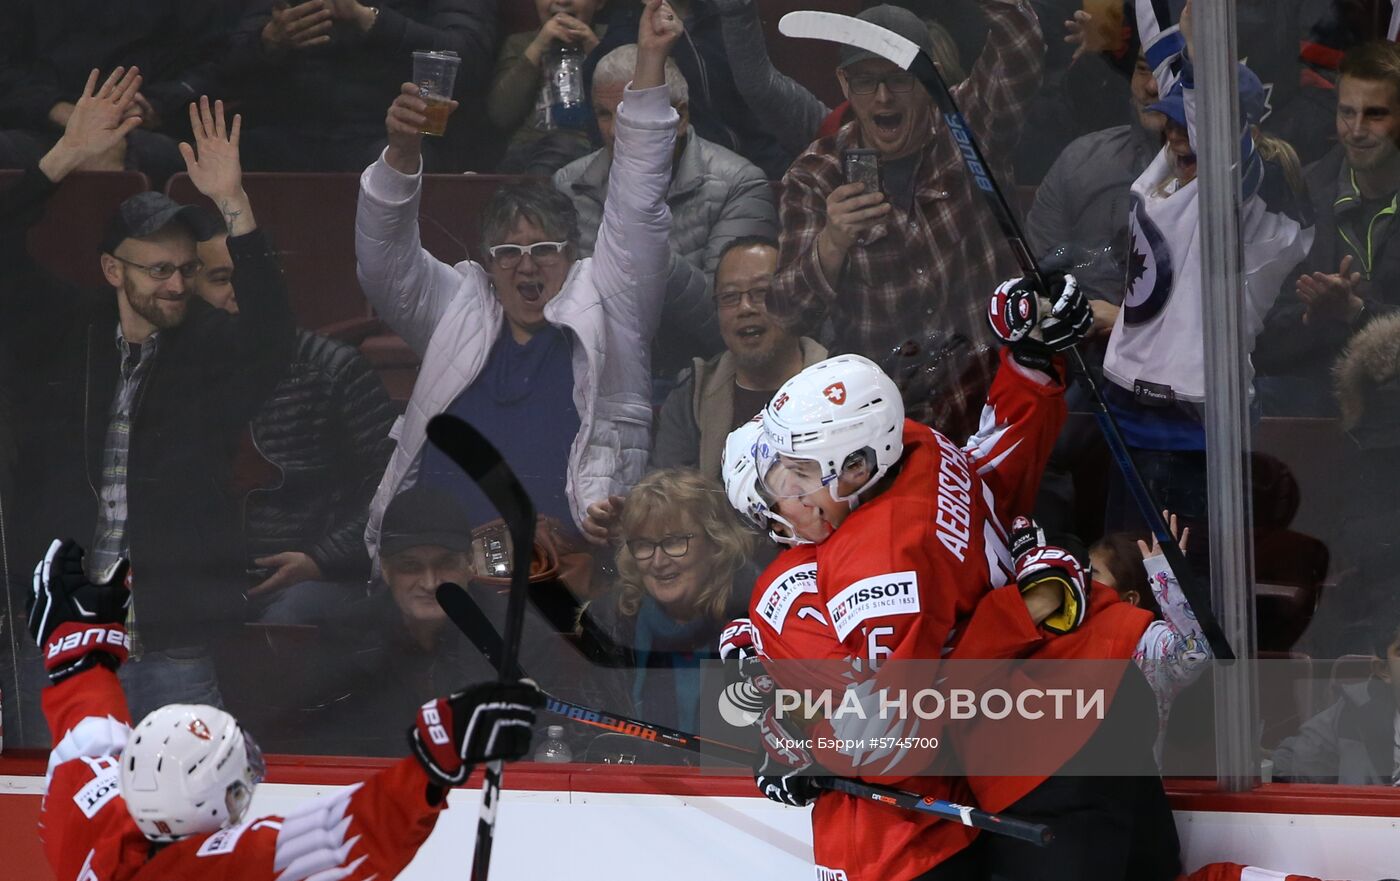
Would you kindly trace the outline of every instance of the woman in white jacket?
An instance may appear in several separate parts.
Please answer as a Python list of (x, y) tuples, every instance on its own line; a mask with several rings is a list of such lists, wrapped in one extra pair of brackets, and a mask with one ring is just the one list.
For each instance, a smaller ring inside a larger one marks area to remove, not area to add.
[(423, 359), (406, 412), (394, 428), (396, 447), (370, 510), (366, 539), (372, 557), (376, 556), (382, 514), (393, 495), (418, 481), (436, 481), (462, 499), (475, 525), (495, 517), (470, 483), (426, 443), (426, 421), (443, 411), (461, 414), (493, 441), (524, 481), (542, 515), (552, 515), (568, 532), (583, 527), (589, 505), (622, 494), (644, 474), (650, 439), (650, 345), (659, 321), (669, 259), (670, 213), (666, 205), (677, 117), (665, 86), (663, 62), (681, 30), (680, 20), (662, 0), (649, 0), (643, 16), (636, 71), (619, 109), (612, 179), (593, 257), (577, 259), (577, 218), (569, 201), (544, 183), (503, 187), (487, 205), (482, 222), (484, 265), (468, 260), (450, 267), (422, 249), (418, 227), (422, 102), (414, 85), (406, 83), (386, 118), (390, 146), (362, 175), (356, 223), (356, 252), (360, 284), (377, 312)]

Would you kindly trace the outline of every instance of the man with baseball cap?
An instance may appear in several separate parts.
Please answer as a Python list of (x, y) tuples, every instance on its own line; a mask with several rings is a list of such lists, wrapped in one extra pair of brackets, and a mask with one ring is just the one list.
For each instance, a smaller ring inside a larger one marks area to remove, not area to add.
[[(805, 334), (830, 319), (835, 337), (821, 340), (835, 351), (861, 354), (878, 361), (912, 341), (949, 340), (957, 333), (973, 340), (986, 339), (985, 294), (1013, 272), (1012, 254), (960, 157), (959, 148), (932, 99), (913, 76), (882, 57), (843, 44), (836, 74), (853, 116), (835, 135), (815, 141), (794, 163), (783, 180), (780, 266), (768, 304), (770, 311)], [(1044, 44), (1035, 12), (1022, 0), (979, 0), (989, 28), (985, 46), (969, 77), (951, 89), (996, 178), (1005, 186), (1011, 179), (1010, 162), (1027, 107), (1039, 88)], [(929, 421), (955, 436), (965, 436), (974, 426), (994, 370), (993, 360), (966, 354), (984, 347), (964, 346), (948, 356), (945, 374), (964, 380), (935, 389), (934, 400), (910, 402), (910, 418)], [(934, 57), (927, 25), (908, 9), (883, 4), (864, 11), (859, 18), (905, 37)], [(846, 167), (849, 152), (862, 149), (872, 183), (860, 182)]]
[(26, 251), (26, 235), (68, 173), (124, 136), (141, 118), (129, 115), (142, 82), (138, 70), (117, 68), (103, 82), (94, 70), (60, 140), (0, 198), (0, 299), (5, 348), (25, 368), (13, 394), (19, 419), (19, 472), (10, 527), (11, 583), (19, 583), (17, 568), (39, 559), (53, 537), (73, 536), (91, 548), (86, 569), (98, 581), (124, 557), (132, 561), (134, 651), (121, 676), (137, 715), (170, 701), (219, 704), (219, 689), (207, 646), (221, 629), (242, 621), (246, 580), (238, 519), (228, 488), (233, 442), (287, 362), (293, 340), (292, 318), (275, 255), (253, 217), (238, 163), (239, 117), (226, 130), (222, 104), (204, 99), (189, 109), (195, 145), (180, 145), (191, 180), (222, 213), (240, 280), (242, 314), (233, 317), (197, 301), (188, 283), (199, 270), (195, 242), (212, 234), (213, 221), (200, 208), (178, 205), (159, 193), (141, 193), (122, 202), (108, 225), (97, 256), (109, 290), (81, 293), (49, 276)]

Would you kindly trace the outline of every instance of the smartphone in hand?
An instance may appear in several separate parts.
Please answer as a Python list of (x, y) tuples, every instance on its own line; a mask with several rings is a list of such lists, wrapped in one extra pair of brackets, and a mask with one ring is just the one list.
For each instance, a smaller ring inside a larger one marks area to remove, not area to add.
[(864, 183), (866, 193), (876, 193), (882, 191), (881, 171), (878, 151), (871, 149), (849, 149), (843, 152), (843, 169), (846, 183)]

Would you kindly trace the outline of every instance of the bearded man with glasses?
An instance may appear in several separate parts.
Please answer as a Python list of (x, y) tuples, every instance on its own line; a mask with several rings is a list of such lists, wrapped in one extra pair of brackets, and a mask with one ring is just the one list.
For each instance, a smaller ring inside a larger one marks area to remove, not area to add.
[[(926, 399), (907, 402), (908, 417), (934, 425), (953, 437), (965, 437), (974, 427), (995, 369), (994, 347), (971, 345), (950, 353), (944, 346), (958, 335), (989, 344), (983, 295), (1016, 269), (1011, 252), (959, 156), (959, 148), (932, 99), (912, 76), (878, 55), (843, 44), (836, 74), (853, 117), (834, 135), (813, 142), (785, 175), (779, 213), (782, 225), (780, 263), (768, 309), (799, 332), (811, 333), (829, 320), (832, 334), (818, 338), (834, 352), (861, 354), (887, 366), (912, 343), (941, 359), (940, 379)], [(1027, 107), (1039, 89), (1045, 41), (1028, 0), (978, 0), (989, 28), (984, 48), (966, 80), (951, 89), (997, 180), (1005, 187), (1012, 181), (1011, 162)], [(902, 35), (936, 58), (927, 26), (913, 11), (884, 4), (866, 10), (858, 17)], [(878, 188), (848, 177), (846, 155), (851, 150), (875, 151), (862, 157), (868, 163), (878, 162)]]
[[(232, 317), (195, 299), (191, 281), (200, 268), (195, 243), (214, 233), (216, 222), (200, 208), (179, 205), (157, 192), (142, 192), (122, 202), (108, 224), (97, 255), (108, 289), (99, 293), (75, 291), (47, 273), (25, 250), (26, 235), (70, 172), (124, 137), (142, 118), (133, 115), (142, 80), (138, 70), (117, 68), (104, 81), (93, 71), (58, 143), (0, 197), (0, 306), (7, 354), (24, 368), (13, 385), (20, 442), (16, 496), (0, 500), (9, 521), (1, 560), (12, 588), (26, 581), (19, 570), (33, 566), (55, 535), (72, 537), (91, 547), (84, 569), (94, 581), (105, 581), (122, 558), (131, 559), (132, 616), (125, 622), (135, 642), (131, 660), (119, 674), (138, 716), (168, 702), (221, 704), (221, 693), (210, 644), (245, 620), (244, 548), (229, 480), (236, 437), (285, 368), (294, 340), (293, 318), (273, 249), (256, 222), (242, 183), (239, 154), (240, 118), (225, 122), (223, 103), (203, 99), (189, 108), (194, 146), (182, 145), (191, 182), (220, 209), (238, 274), (243, 310)], [(38, 697), (32, 682), (19, 688), (21, 709)], [(21, 730), (18, 739), (41, 738), (43, 731)], [(41, 722), (36, 703), (24, 721)]]
[(663, 64), (680, 31), (680, 20), (662, 0), (650, 0), (644, 13), (635, 70), (619, 111), (612, 180), (593, 256), (580, 259), (578, 219), (571, 200), (545, 183), (508, 184), (494, 194), (483, 212), (479, 262), (444, 264), (422, 249), (417, 222), (424, 104), (414, 84), (406, 82), (387, 114), (388, 148), (362, 176), (357, 221), (356, 252), (361, 286), (378, 313), (424, 360), (396, 437), (397, 445), (371, 507), (366, 537), (372, 557), (377, 556), (383, 513), (394, 495), (414, 484), (437, 486), (457, 498), (473, 528), (497, 517), (477, 488), (425, 438), (428, 419), (443, 411), (460, 415), (487, 435), (522, 479), (547, 527), (565, 540), (580, 536), (590, 505), (624, 493), (643, 476), (650, 446), (650, 346), (660, 318), (670, 252), (667, 241), (672, 216), (664, 201), (670, 180), (677, 119), (665, 85)]

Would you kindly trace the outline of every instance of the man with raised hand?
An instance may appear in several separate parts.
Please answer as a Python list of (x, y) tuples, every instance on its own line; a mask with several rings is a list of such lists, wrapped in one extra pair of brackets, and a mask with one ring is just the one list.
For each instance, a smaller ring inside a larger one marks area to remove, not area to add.
[(26, 371), (13, 390), (20, 414), (20, 471), (11, 527), (13, 559), (37, 559), (54, 533), (90, 537), (89, 574), (100, 581), (122, 557), (133, 560), (133, 612), (139, 656), (123, 672), (123, 681), (138, 713), (175, 699), (217, 704), (221, 696), (209, 646), (221, 631), (244, 621), (245, 555), (227, 484), (235, 438), (279, 376), (293, 345), (293, 321), (275, 252), (258, 226), (242, 184), (239, 150), (240, 118), (225, 126), (223, 103), (203, 98), (189, 109), (195, 143), (180, 146), (191, 180), (219, 208), (240, 280), (241, 315), (230, 316), (195, 299), (189, 282), (199, 271), (196, 242), (212, 234), (205, 213), (150, 191), (122, 201), (106, 228), (98, 255), (108, 290), (82, 292), (51, 277), (28, 253), (26, 236), (68, 174), (121, 139), (140, 119), (130, 114), (142, 81), (138, 70), (117, 68), (103, 81), (94, 69), (58, 143), (0, 197), (0, 326), (4, 344)]

